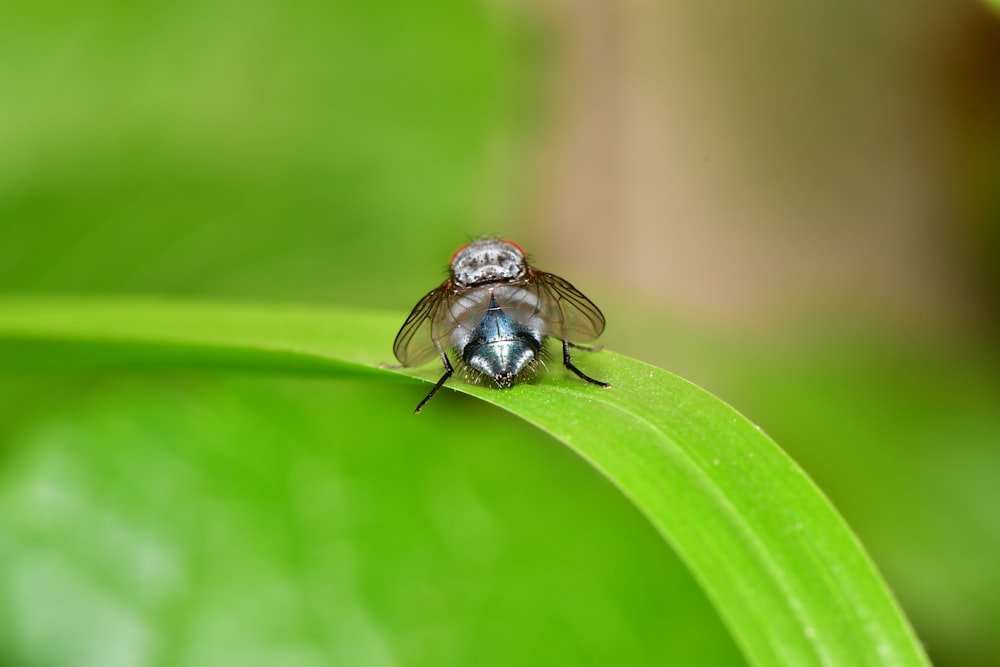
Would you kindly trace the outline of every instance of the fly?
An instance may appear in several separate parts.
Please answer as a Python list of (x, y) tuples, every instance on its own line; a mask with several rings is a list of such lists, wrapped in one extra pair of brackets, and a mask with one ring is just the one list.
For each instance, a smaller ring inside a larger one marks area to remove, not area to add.
[(444, 374), (414, 410), (417, 414), (455, 372), (447, 352), (452, 352), (474, 379), (488, 377), (501, 389), (510, 387), (517, 379), (534, 373), (541, 361), (546, 339), (550, 337), (562, 341), (563, 365), (584, 381), (606, 388), (611, 385), (586, 375), (572, 363), (569, 348), (591, 349), (578, 344), (595, 340), (604, 331), (605, 319), (599, 308), (568, 282), (558, 276), (538, 270), (528, 264), (524, 251), (514, 242), (492, 238), (482, 238), (458, 249), (451, 258), (449, 278), (419, 301), (405, 321), (394, 342), (394, 354), (403, 366), (419, 366), (437, 357), (443, 361)]

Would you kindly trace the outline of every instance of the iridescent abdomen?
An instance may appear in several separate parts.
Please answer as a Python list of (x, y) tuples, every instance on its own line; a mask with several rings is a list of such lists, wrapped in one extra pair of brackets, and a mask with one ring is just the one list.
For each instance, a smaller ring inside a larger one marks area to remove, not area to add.
[(536, 331), (528, 328), (514, 320), (500, 308), (495, 299), (491, 296), (489, 308), (482, 320), (464, 341), (464, 347), (458, 350), (469, 367), (492, 378), (500, 388), (507, 388), (520, 373), (534, 364), (542, 347), (543, 337)]

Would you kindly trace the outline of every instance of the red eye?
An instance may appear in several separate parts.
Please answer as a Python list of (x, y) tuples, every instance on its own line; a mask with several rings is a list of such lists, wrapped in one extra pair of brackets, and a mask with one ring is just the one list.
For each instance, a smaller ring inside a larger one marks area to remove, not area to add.
[(472, 245), (472, 243), (468, 243), (458, 248), (453, 254), (449, 261), (449, 265), (453, 264), (458, 254), (459, 254), (466, 249)]
[(498, 239), (503, 243), (512, 247), (518, 251), (522, 256), (526, 256), (527, 254), (517, 243), (504, 239)]

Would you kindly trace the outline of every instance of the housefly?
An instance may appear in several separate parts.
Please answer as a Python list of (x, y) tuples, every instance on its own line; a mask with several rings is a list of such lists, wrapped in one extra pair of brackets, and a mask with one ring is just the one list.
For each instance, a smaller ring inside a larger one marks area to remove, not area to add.
[(481, 238), (458, 249), (451, 258), (449, 278), (421, 299), (410, 313), (394, 341), (394, 354), (403, 366), (418, 366), (438, 357), (444, 364), (444, 374), (413, 412), (418, 413), (455, 371), (447, 353), (452, 351), (471, 380), (490, 379), (499, 389), (508, 388), (519, 378), (533, 374), (541, 363), (546, 337), (562, 341), (563, 365), (584, 381), (606, 388), (610, 386), (585, 374), (571, 362), (570, 347), (589, 349), (577, 344), (595, 340), (604, 331), (605, 319), (598, 307), (566, 280), (528, 265), (524, 251), (514, 242), (492, 238)]

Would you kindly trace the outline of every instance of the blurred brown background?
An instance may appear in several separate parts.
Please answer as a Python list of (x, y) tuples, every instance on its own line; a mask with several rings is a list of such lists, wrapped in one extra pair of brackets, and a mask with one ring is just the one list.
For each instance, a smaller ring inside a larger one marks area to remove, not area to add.
[(607, 273), (606, 279), (687, 315), (727, 328), (778, 331), (804, 320), (861, 317), (916, 329), (916, 333), (975, 332), (997, 323), (997, 219), (1000, 214), (1000, 175), (995, 158), (1000, 146), (1000, 36), (995, 17), (976, 3), (746, 3), (719, 8), (702, 4), (640, 0), (545, 2), (545, 23), (553, 32), (545, 150), (531, 218), (545, 222), (539, 235), (548, 256), (562, 248), (568, 260)]

